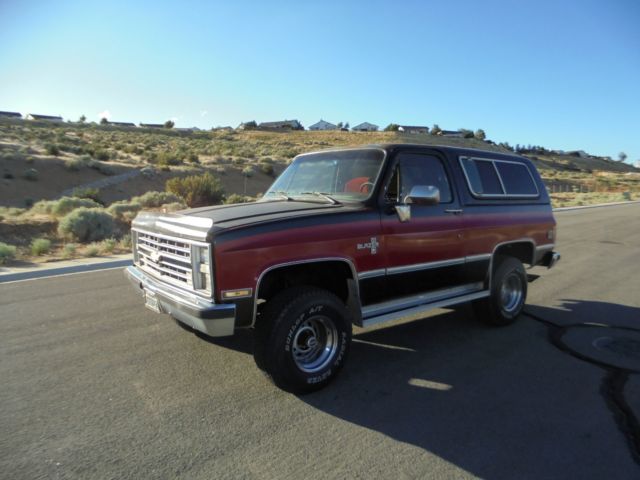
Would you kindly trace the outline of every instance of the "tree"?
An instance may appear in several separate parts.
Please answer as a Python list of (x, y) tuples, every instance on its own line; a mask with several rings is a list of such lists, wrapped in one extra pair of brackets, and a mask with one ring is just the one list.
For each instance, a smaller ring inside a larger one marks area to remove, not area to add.
[(384, 131), (391, 131), (395, 132), (399, 131), (399, 127), (401, 127), (397, 124), (392, 123), (390, 124), (384, 128)]
[(441, 133), (442, 131), (438, 124), (434, 124), (430, 132), (433, 135), (437, 135)]
[(164, 124), (164, 128), (171, 129), (175, 126), (175, 123), (171, 120), (167, 120)]
[(104, 118), (101, 118), (100, 123), (102, 125), (107, 125), (109, 122), (107, 118), (106, 117), (102, 117)]
[(627, 154), (624, 152), (620, 152), (618, 155), (619, 160), (620, 162), (624, 162), (627, 158)]
[(339, 123), (335, 126), (339, 129), (343, 128), (343, 124), (344, 126), (343, 122), (337, 122)]
[(344, 125), (344, 129), (345, 128), (348, 130), (350, 127), (349, 121), (348, 123), (347, 121)]
[(474, 135), (473, 131), (464, 128), (460, 128), (458, 131), (463, 135), (463, 138), (473, 138), (474, 136)]
[(484, 130), (482, 129), (477, 129), (474, 135), (476, 139), (483, 141), (486, 139), (486, 134)]
[(79, 119), (79, 123), (85, 123), (86, 121), (86, 117), (83, 113), (83, 115), (81, 115)]

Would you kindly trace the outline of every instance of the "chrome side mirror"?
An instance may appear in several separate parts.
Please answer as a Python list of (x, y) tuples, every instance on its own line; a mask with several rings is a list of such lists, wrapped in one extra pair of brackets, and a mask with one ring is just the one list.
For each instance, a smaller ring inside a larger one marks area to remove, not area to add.
[(440, 193), (438, 188), (430, 185), (429, 186), (417, 185), (411, 188), (411, 190), (407, 196), (403, 199), (405, 204), (428, 205), (437, 205), (440, 201)]
[(403, 203), (395, 206), (395, 210), (401, 223), (408, 222), (411, 218), (411, 205), (437, 205), (440, 201), (440, 196), (439, 189), (434, 186), (426, 186), (418, 185), (413, 187), (408, 195), (404, 199)]

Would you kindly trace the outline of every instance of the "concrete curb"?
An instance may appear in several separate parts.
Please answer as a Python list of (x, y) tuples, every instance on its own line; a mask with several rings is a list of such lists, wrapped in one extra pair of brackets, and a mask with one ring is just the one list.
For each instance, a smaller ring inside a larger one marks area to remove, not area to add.
[(552, 209), (555, 212), (559, 212), (573, 210), (593, 208), (612, 206), (627, 205), (632, 204), (636, 204), (640, 203), (640, 199), (635, 201), (630, 201), (616, 202), (600, 204), (588, 205), (568, 207), (561, 207)]
[(132, 264), (132, 256), (127, 256), (126, 258), (110, 259), (103, 259), (99, 261), (94, 260), (89, 263), (84, 263), (77, 261), (73, 264), (64, 266), (44, 265), (41, 267), (33, 267), (27, 268), (22, 271), (18, 271), (15, 268), (7, 272), (0, 272), (0, 284), (4, 283), (42, 278), (71, 274), (88, 272), (128, 266)]

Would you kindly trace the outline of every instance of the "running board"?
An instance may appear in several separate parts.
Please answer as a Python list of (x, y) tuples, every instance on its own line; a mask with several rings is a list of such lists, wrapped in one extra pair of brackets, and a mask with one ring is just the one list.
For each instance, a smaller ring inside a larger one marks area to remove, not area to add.
[[(449, 295), (445, 298), (434, 298), (426, 303), (424, 301), (414, 306), (409, 306), (391, 311), (386, 311), (386, 309), (379, 309), (377, 314), (373, 314), (372, 310), (378, 305), (363, 308), (363, 315), (362, 326), (364, 328), (381, 323), (389, 322), (403, 318), (425, 313), (433, 309), (446, 307), (488, 297), (490, 294), (490, 290), (477, 290), (472, 292), (460, 294), (453, 296)], [(429, 295), (419, 296), (424, 297)]]

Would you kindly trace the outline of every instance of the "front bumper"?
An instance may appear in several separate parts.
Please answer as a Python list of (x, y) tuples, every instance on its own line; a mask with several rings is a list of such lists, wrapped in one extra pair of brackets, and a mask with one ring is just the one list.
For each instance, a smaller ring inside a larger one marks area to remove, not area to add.
[(548, 251), (544, 256), (541, 262), (541, 265), (546, 267), (550, 269), (556, 265), (558, 261), (560, 261), (561, 256), (560, 253), (552, 251)]
[(211, 337), (233, 336), (236, 320), (236, 306), (232, 304), (217, 304), (193, 294), (176, 289), (159, 282), (134, 266), (130, 266), (125, 269), (125, 274), (141, 295), (146, 298), (151, 297), (161, 313), (165, 313), (185, 324)]

